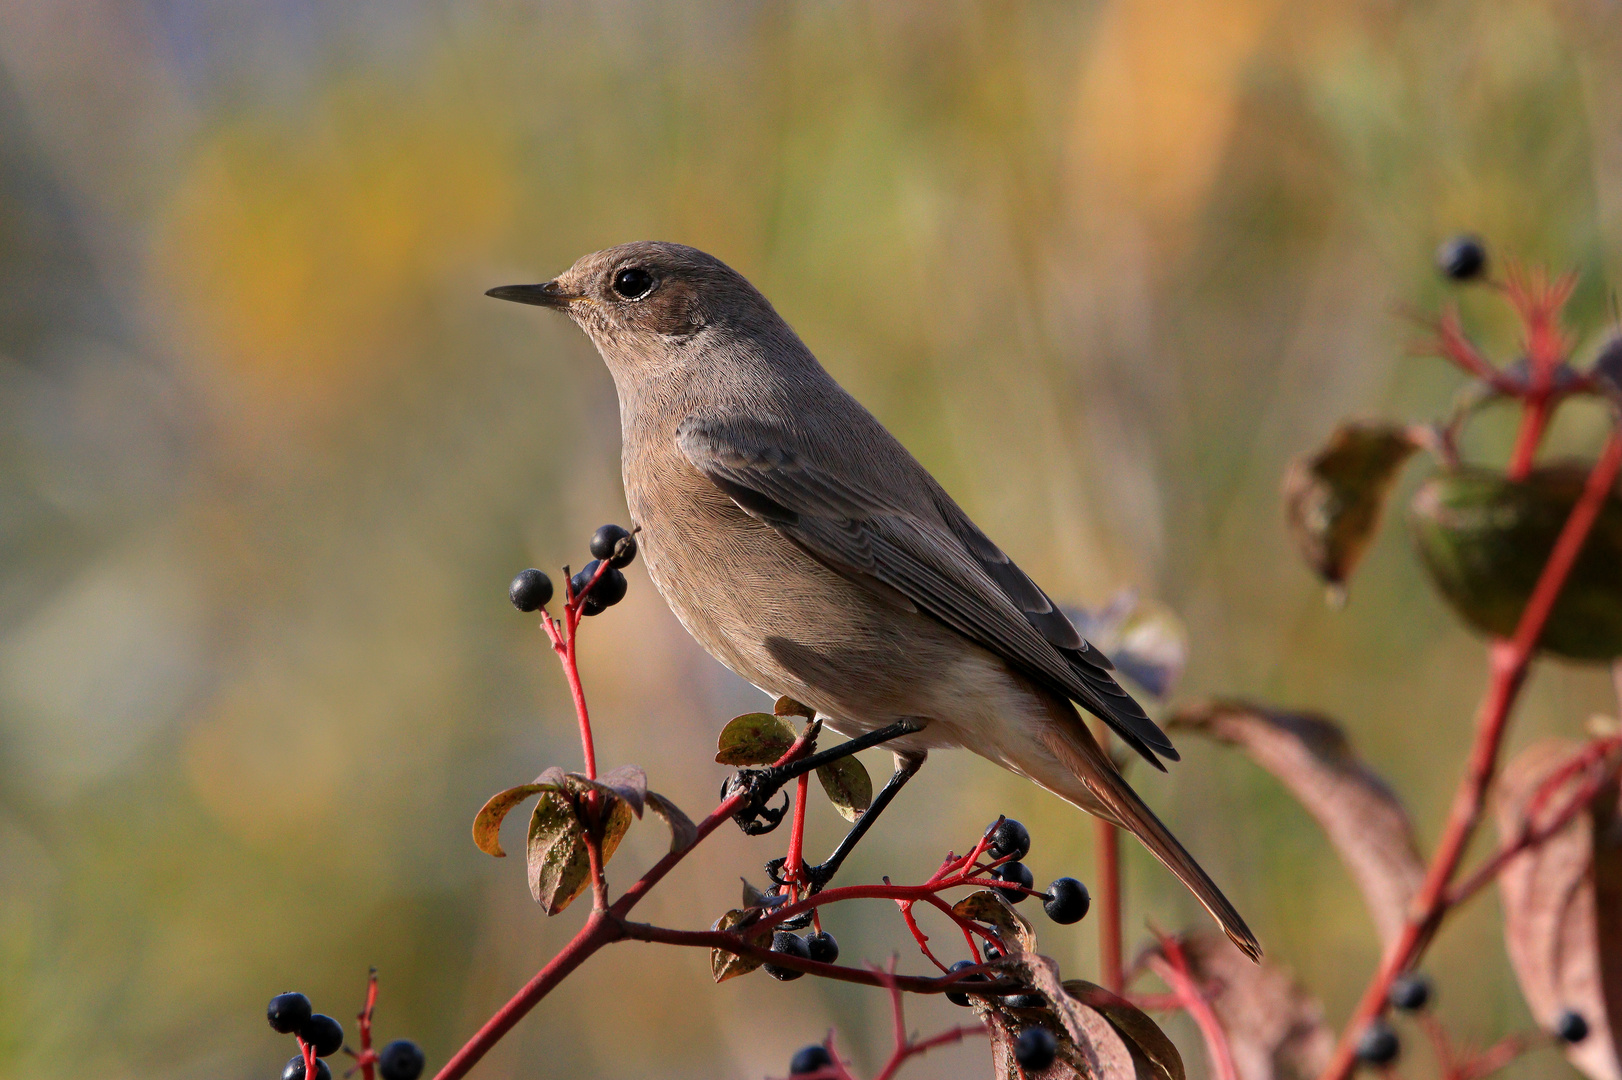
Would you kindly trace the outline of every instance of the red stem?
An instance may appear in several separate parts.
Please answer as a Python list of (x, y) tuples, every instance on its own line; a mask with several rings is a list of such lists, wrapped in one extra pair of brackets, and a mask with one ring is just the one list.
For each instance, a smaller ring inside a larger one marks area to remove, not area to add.
[(1181, 944), (1173, 937), (1159, 935), (1161, 952), (1147, 958), (1147, 964), (1172, 990), (1201, 1031), (1217, 1080), (1237, 1080), (1237, 1073), (1227, 1035), (1210, 1004), (1192, 977)]
[(375, 967), (369, 971), (367, 993), (363, 1009), (357, 1017), (361, 1043), (361, 1050), (357, 1057), (357, 1064), (362, 1072), (363, 1080), (373, 1080), (374, 1067), (377, 1057), (372, 1048), (372, 1021), (378, 995), (377, 971)]
[[(1120, 839), (1117, 827), (1101, 818), (1094, 818), (1095, 852), (1099, 906), (1098, 919), (1101, 981), (1105, 988), (1118, 995), (1125, 993), (1122, 906), (1122, 887), (1120, 867)], [(1107, 727), (1100, 721), (1095, 726), (1100, 747), (1108, 756), (1110, 737)]]
[(1355, 1042), (1358, 1033), (1383, 1012), (1392, 980), (1415, 963), (1424, 951), (1448, 909), (1448, 887), (1480, 819), (1488, 786), (1493, 776), (1507, 722), (1541, 633), (1622, 465), (1622, 427), (1613, 430), (1557, 540), (1511, 639), (1494, 641), (1490, 647), (1490, 683), (1477, 715), (1475, 740), (1441, 839), (1402, 933), (1387, 952), (1341, 1036), (1334, 1055), (1321, 1077), (1325, 1080), (1346, 1080), (1355, 1066)]
[(785, 879), (795, 884), (803, 879), (803, 844), (806, 807), (808, 796), (810, 773), (800, 775), (797, 781), (795, 804), (784, 871)]

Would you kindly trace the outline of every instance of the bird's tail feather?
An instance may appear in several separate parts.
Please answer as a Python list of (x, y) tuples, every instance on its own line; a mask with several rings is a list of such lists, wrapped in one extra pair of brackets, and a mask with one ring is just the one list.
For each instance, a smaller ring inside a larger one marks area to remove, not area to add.
[(1259, 943), (1240, 915), (1198, 863), (1124, 780), (1074, 711), (1064, 703), (1074, 722), (1048, 728), (1042, 739), (1075, 776), (1079, 790), (1054, 792), (1059, 796), (1133, 833), (1194, 895), (1243, 953), (1259, 963), (1262, 953)]

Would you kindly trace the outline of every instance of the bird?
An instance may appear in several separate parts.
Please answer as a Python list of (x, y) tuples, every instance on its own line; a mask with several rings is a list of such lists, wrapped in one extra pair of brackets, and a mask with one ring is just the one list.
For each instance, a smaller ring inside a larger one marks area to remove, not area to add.
[(1260, 943), (1216, 884), (1130, 786), (1075, 707), (1096, 715), (1130, 748), (1161, 772), (1180, 756), (1167, 736), (1112, 675), (1112, 662), (1082, 637), (1059, 607), (967, 515), (919, 461), (827, 371), (761, 292), (719, 259), (686, 245), (643, 240), (588, 254), (551, 281), (489, 289), (487, 296), (562, 311), (591, 338), (612, 377), (619, 402), (625, 494), (647, 573), (686, 631), (717, 660), (765, 692), (802, 703), (856, 748), (881, 742), (895, 755), (895, 772), (821, 871), (825, 877), (935, 748), (966, 748), (1134, 835), (1188, 888), (1242, 952), (1259, 961)]

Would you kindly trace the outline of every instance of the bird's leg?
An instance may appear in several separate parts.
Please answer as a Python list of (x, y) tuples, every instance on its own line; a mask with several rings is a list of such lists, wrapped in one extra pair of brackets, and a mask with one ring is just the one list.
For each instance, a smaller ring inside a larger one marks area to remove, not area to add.
[(898, 737), (922, 730), (923, 722), (910, 716), (784, 766), (758, 769), (740, 769), (730, 777), (722, 787), (720, 798), (724, 800), (740, 789), (747, 790), (751, 798), (732, 816), (746, 835), (759, 835), (773, 831), (781, 821), (787, 810), (787, 798), (779, 809), (769, 807), (769, 800), (785, 784), (821, 766)]
[(925, 750), (907, 753), (896, 752), (896, 770), (823, 864), (804, 868), (804, 875), (810, 886), (809, 896), (819, 892), (835, 875), (846, 857), (851, 853), (882, 811), (892, 802), (903, 786), (919, 771), (927, 756)]

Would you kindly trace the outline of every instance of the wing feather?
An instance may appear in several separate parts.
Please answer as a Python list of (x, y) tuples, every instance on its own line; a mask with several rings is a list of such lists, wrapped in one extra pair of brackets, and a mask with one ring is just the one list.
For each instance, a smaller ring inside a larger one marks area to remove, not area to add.
[(1105, 720), (1118, 735), (1157, 768), (1165, 769), (1158, 757), (1179, 758), (1169, 739), (1109, 673), (1111, 662), (1083, 639), (1050, 598), (977, 528), (943, 492), (936, 491), (934, 518), (895, 505), (860, 480), (837, 476), (794, 450), (791, 432), (759, 421), (702, 416), (689, 417), (677, 431), (677, 444), (689, 461), (750, 515), (768, 523), (826, 565), (863, 583), (877, 582), (897, 592), (927, 614), (1074, 699)]

